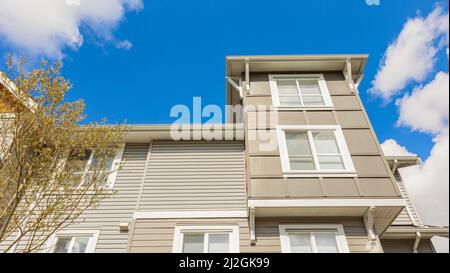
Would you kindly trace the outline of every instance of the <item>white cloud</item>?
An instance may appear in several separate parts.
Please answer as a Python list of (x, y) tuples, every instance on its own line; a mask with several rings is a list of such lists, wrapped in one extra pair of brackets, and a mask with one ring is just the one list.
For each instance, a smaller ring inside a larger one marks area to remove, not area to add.
[(417, 154), (414, 154), (408, 151), (406, 147), (400, 145), (393, 139), (389, 139), (387, 140), (381, 144), (383, 151), (386, 156), (414, 156)]
[[(422, 166), (400, 169), (401, 174), (409, 191), (409, 194), (425, 224), (429, 225), (444, 226), (449, 226), (449, 130), (448, 128), (434, 139), (435, 144), (431, 152), (430, 157), (426, 160)], [(448, 239), (446, 244), (439, 244), (440, 251), (449, 252)]]
[(82, 46), (83, 42), (82, 28), (88, 28), (103, 41), (117, 43), (113, 31), (124, 17), (125, 12), (130, 11), (136, 11), (143, 8), (143, 0), (69, 0), (65, 1), (61, 0), (0, 0), (0, 41), (3, 40), (9, 46), (23, 50), (27, 53), (55, 58), (63, 58), (63, 50), (67, 47), (75, 50)]
[[(449, 131), (448, 127), (433, 140), (435, 144), (428, 159), (422, 165), (399, 169), (408, 190), (410, 197), (423, 221), (426, 225), (447, 226), (449, 222)], [(387, 140), (382, 145), (383, 150), (386, 155), (413, 155), (405, 147), (401, 146), (394, 140)], [(437, 239), (433, 241), (439, 252), (449, 252), (448, 239)]]
[(380, 65), (380, 68), (375, 78), (372, 82), (373, 87), (368, 91), (373, 95), (381, 97), (385, 100), (389, 100), (412, 81), (419, 82), (423, 81), (432, 70), (436, 61), (436, 55), (439, 50), (448, 46), (449, 34), (449, 14), (442, 7), (438, 6), (426, 17), (418, 16), (406, 22), (396, 40), (390, 44)]
[(128, 40), (122, 40), (124, 41), (120, 41), (116, 43), (116, 48), (120, 49), (124, 49), (128, 50), (132, 48), (133, 46), (133, 44)]
[(397, 124), (410, 127), (413, 130), (425, 132), (438, 133), (445, 129), (448, 125), (449, 111), (449, 74), (440, 71), (431, 82), (424, 86), (417, 87), (412, 93), (411, 95), (405, 94), (403, 98), (397, 100), (396, 104), (399, 108), (400, 115)]

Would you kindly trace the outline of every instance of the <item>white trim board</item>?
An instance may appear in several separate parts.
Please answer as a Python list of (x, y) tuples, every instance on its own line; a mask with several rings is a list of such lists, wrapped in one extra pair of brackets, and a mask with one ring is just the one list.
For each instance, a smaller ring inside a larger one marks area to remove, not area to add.
[(135, 219), (166, 219), (183, 218), (187, 219), (192, 218), (247, 218), (247, 210), (241, 211), (138, 211), (134, 212), (133, 217)]
[(372, 206), (383, 207), (389, 207), (406, 206), (406, 203), (404, 199), (364, 199), (309, 199), (287, 200), (248, 200), (248, 207), (268, 207), (266, 208), (275, 207), (368, 207)]

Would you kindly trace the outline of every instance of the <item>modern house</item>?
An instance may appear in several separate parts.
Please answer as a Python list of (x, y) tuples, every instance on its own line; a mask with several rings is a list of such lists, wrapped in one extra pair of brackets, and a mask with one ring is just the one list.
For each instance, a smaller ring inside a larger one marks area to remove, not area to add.
[[(57, 233), (51, 238), (43, 252), (227, 252), (238, 253), (270, 252), (299, 253), (313, 252), (368, 253), (393, 252), (435, 252), (430, 239), (434, 236), (448, 237), (448, 228), (423, 225), (397, 169), (421, 163), (417, 157), (385, 157), (358, 93), (358, 85), (362, 79), (368, 55), (315, 55), (311, 56), (243, 56), (226, 58), (226, 98), (228, 107), (226, 123), (212, 126), (192, 125), (132, 125), (125, 136), (123, 149), (118, 152), (114, 162), (122, 165), (119, 170), (111, 173), (108, 186), (116, 192), (101, 202), (98, 208), (85, 212), (78, 223)], [(178, 129), (185, 129), (182, 140), (174, 140), (174, 135), (178, 136)], [(85, 160), (89, 165), (95, 154)]]

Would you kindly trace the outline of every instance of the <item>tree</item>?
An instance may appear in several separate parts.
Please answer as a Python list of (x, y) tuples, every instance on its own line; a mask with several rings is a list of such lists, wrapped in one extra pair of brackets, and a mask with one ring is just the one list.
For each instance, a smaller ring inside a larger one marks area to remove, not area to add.
[[(100, 201), (112, 194), (104, 187), (111, 161), (119, 147), (125, 129), (123, 125), (107, 126), (104, 120), (97, 123), (85, 123), (84, 104), (82, 100), (71, 102), (65, 101), (65, 95), (72, 87), (71, 83), (62, 76), (60, 63), (51, 64), (44, 62), (36, 69), (28, 73), (24, 69), (24, 61), (14, 62), (10, 56), (8, 62), (8, 75), (3, 75), (3, 82), (8, 82), (10, 77), (15, 79), (5, 88), (10, 88), (12, 96), (6, 96), (12, 113), (0, 116), (0, 244), (6, 244), (6, 251), (31, 252), (43, 249), (48, 239), (56, 232), (76, 222), (85, 211), (96, 207)], [(86, 165), (86, 160), (93, 153), (95, 163)]]

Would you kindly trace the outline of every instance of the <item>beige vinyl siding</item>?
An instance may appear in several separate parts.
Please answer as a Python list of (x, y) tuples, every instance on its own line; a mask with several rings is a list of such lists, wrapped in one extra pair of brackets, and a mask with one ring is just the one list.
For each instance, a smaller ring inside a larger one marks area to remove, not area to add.
[(142, 195), (139, 202), (139, 211), (184, 210), (246, 210), (245, 174), (243, 144), (239, 142), (154, 142), (151, 146), (150, 156), (147, 167)]
[(256, 219), (256, 231), (257, 241), (255, 245), (251, 245), (249, 233), (248, 220), (244, 218), (238, 218), (222, 219), (218, 218), (210, 219), (137, 219), (134, 224), (132, 237), (130, 245), (130, 252), (154, 252), (158, 253), (163, 252), (167, 253), (172, 252), (174, 233), (175, 226), (194, 226), (198, 225), (211, 226), (221, 225), (228, 226), (240, 226), (240, 253), (280, 253), (281, 249), (279, 231), (279, 224), (297, 224), (308, 223), (343, 224), (350, 252), (361, 253), (368, 252), (368, 240), (363, 223), (361, 218), (340, 218), (339, 219), (323, 218), (319, 219), (315, 218), (260, 218)]
[(402, 196), (405, 200), (407, 204), (407, 208), (403, 209), (399, 216), (397, 218), (393, 223), (394, 224), (391, 225), (396, 226), (419, 225), (417, 226), (423, 225), (423, 224), (411, 200), (408, 195), (404, 182), (400, 174), (397, 169), (394, 175), (395, 175), (396, 181), (399, 188), (401, 192)]
[[(130, 224), (133, 218), (133, 213), (136, 207), (140, 186), (142, 182), (147, 154), (149, 146), (148, 144), (127, 144), (124, 151), (121, 168), (117, 176), (114, 188), (116, 192), (100, 202), (98, 207), (87, 211), (80, 216), (76, 223), (63, 230), (98, 230), (100, 233), (97, 243), (95, 252), (126, 252), (127, 245), (129, 237), (129, 232), (119, 232), (119, 224), (129, 222)], [(22, 249), (26, 242), (26, 237), (18, 246), (18, 250)]]
[[(415, 240), (413, 239), (396, 239), (394, 240), (381, 240), (381, 242), (383, 249), (385, 253), (413, 253), (413, 251)], [(421, 240), (418, 250), (419, 253), (434, 253), (435, 251), (433, 246), (431, 240), (427, 239), (429, 240)]]
[[(251, 92), (245, 95), (243, 101), (245, 105), (258, 106), (258, 104), (268, 106), (261, 116), (266, 118), (263, 123), (259, 122), (259, 116), (248, 118), (252, 113), (247, 113), (247, 124), (248, 135), (258, 137), (254, 139), (247, 138), (247, 145), (248, 186), (249, 198), (319, 197), (372, 197), (376, 198), (385, 197), (400, 197), (400, 192), (389, 169), (388, 165), (382, 154), (381, 149), (358, 95), (350, 91), (343, 77), (341, 72), (325, 72), (324, 76), (334, 105), (334, 110), (288, 110), (278, 111), (274, 125), (269, 123), (272, 101), (268, 74), (262, 73), (250, 74)], [(275, 142), (275, 149), (268, 151), (261, 148), (261, 143), (266, 143), (269, 137), (277, 142), (276, 125), (339, 125), (342, 129), (353, 163), (357, 172), (357, 178), (341, 178), (337, 177), (321, 178), (298, 178), (284, 177), (282, 169), (279, 148)], [(261, 132), (267, 136), (260, 137)]]
[(214, 218), (212, 219), (137, 219), (133, 226), (133, 232), (130, 244), (130, 253), (171, 253), (173, 244), (175, 226), (240, 226), (240, 246), (241, 248), (247, 244), (249, 244), (249, 232), (247, 220), (246, 218)]

